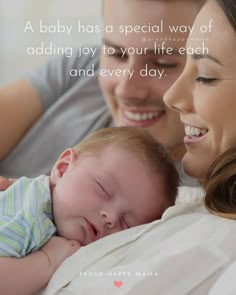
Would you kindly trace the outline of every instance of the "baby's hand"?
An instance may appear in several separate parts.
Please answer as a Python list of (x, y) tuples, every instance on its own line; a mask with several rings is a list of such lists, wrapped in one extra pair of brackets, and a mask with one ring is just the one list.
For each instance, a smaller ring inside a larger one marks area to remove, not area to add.
[(81, 247), (80, 243), (74, 240), (68, 240), (64, 238), (56, 236), (53, 236), (39, 251), (43, 252), (46, 255), (53, 270), (54, 271), (59, 267), (66, 258), (70, 256), (74, 253)]
[(16, 179), (8, 178), (1, 176), (0, 177), (0, 191), (4, 191), (5, 190), (16, 181)]

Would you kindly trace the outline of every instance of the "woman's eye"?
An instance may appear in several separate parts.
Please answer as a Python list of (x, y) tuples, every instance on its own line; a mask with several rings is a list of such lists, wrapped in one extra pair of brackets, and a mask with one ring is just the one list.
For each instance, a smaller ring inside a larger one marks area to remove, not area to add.
[(217, 79), (215, 78), (208, 78), (200, 76), (199, 75), (196, 79), (197, 82), (203, 84), (208, 84), (208, 85), (212, 83), (217, 81)]

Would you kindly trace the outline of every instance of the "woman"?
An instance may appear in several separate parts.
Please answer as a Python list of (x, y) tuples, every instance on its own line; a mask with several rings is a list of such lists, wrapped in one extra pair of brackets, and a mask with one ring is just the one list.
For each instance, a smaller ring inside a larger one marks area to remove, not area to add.
[[(236, 147), (235, 122), (235, 113), (236, 101), (234, 95), (236, 88), (235, 80), (236, 76), (236, 8), (234, 0), (211, 0), (203, 7), (194, 24), (194, 31), (188, 41), (188, 47), (196, 53), (188, 56), (186, 67), (183, 73), (166, 95), (165, 100), (168, 105), (180, 113), (180, 117), (185, 126), (186, 134), (184, 140), (187, 150), (183, 161), (185, 169), (190, 175), (202, 180), (205, 184), (206, 190), (206, 204), (216, 215), (210, 213), (205, 207), (201, 198), (196, 197), (188, 200), (188, 196), (181, 194), (179, 203), (167, 210), (161, 220), (147, 225), (128, 230), (101, 240), (79, 251), (65, 262), (52, 279), (45, 294), (169, 294), (177, 295), (192, 294), (230, 294), (236, 294), (236, 289), (233, 284), (234, 280), (227, 280), (227, 286), (224, 282), (224, 277), (233, 272), (231, 268), (222, 276), (225, 270), (236, 258), (236, 224), (234, 220), (217, 216), (234, 217), (236, 212), (233, 198), (234, 190), (234, 178), (232, 149)], [(206, 55), (199, 51), (202, 46), (203, 39), (209, 51)], [(213, 27), (211, 31), (202, 33), (203, 27), (211, 23)]]
[[(194, 54), (188, 57), (185, 69), (182, 74), (170, 90), (166, 93), (165, 100), (166, 104), (173, 109), (177, 110), (184, 125), (186, 134), (184, 141), (187, 151), (183, 159), (185, 170), (188, 174), (205, 181), (206, 194), (205, 201), (206, 205), (212, 212), (222, 216), (236, 219), (236, 206), (235, 189), (236, 171), (234, 168), (236, 161), (236, 145), (235, 122), (236, 99), (235, 95), (236, 91), (236, 54), (235, 50), (236, 46), (236, 2), (232, 0), (210, 0), (196, 19), (195, 26), (195, 34), (188, 41), (187, 47), (196, 48), (200, 46), (203, 41), (208, 48), (209, 54)], [(204, 34), (198, 38), (198, 32), (201, 25), (212, 19), (213, 21), (213, 32)], [(220, 157), (213, 165), (208, 173), (208, 169), (217, 157)]]

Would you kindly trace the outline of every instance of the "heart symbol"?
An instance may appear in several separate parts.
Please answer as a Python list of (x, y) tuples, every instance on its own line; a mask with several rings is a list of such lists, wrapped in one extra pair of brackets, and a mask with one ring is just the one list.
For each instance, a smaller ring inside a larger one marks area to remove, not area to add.
[(122, 281), (114, 281), (113, 283), (116, 288), (120, 288), (122, 284)]

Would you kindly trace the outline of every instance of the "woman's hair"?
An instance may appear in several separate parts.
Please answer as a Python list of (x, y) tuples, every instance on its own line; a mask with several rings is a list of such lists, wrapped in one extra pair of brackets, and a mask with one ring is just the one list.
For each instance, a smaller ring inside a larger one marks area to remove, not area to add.
[(110, 128), (100, 129), (88, 136), (79, 144), (73, 148), (80, 156), (92, 155), (101, 153), (108, 146), (117, 146), (125, 149), (137, 157), (147, 168), (150, 173), (155, 173), (160, 176), (164, 184), (166, 200), (169, 205), (173, 205), (175, 201), (179, 184), (179, 176), (174, 164), (162, 145), (145, 129), (136, 127), (112, 127)]
[(225, 14), (228, 20), (232, 27), (236, 30), (236, 1), (234, 0), (216, 0), (216, 1), (221, 8)]
[[(236, 147), (229, 150), (224, 153), (214, 162), (210, 168), (204, 183), (204, 187), (206, 192), (205, 199), (205, 204), (209, 211), (217, 215), (228, 218), (236, 219)], [(216, 2), (223, 11), (229, 22), (236, 32), (236, 0), (215, 0)], [(203, 3), (208, 1), (200, 1)]]
[(208, 210), (217, 215), (228, 218), (236, 219), (236, 148), (232, 148), (221, 155), (211, 166), (206, 178), (204, 186), (206, 192), (205, 199), (205, 204)]
[[(214, 162), (210, 168), (205, 181), (204, 186), (206, 192), (205, 199), (205, 204), (208, 210), (214, 214), (224, 217), (229, 218), (236, 219), (236, 147), (229, 150), (224, 153)], [(229, 22), (236, 32), (236, 0), (215, 0), (221, 8), (225, 14)]]

